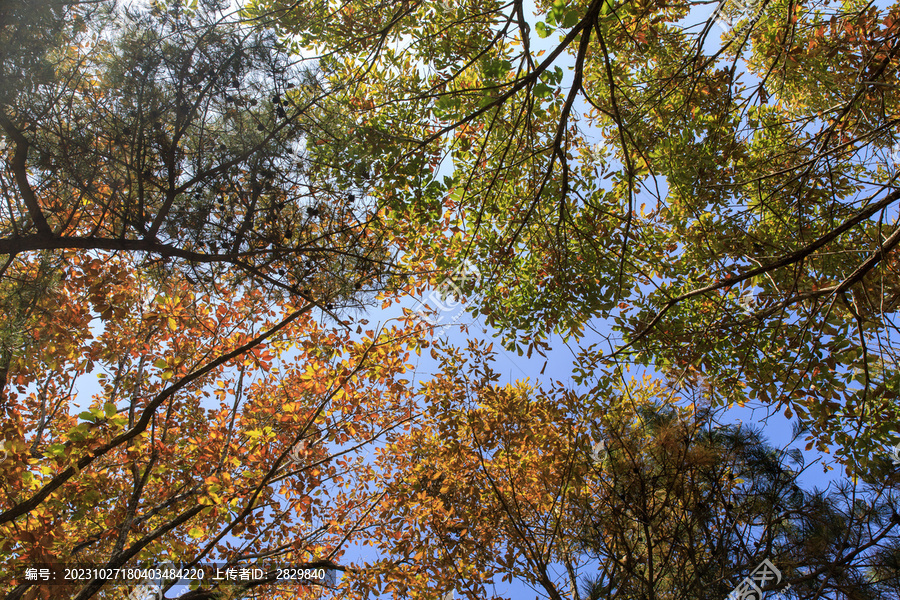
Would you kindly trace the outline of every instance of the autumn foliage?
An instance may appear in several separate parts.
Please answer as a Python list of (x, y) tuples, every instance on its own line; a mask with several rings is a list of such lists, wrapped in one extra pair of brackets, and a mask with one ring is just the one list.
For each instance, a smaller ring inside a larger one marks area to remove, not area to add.
[[(25, 564), (109, 566), (209, 563), (327, 568), (341, 577), (300, 586), (261, 577), (239, 582), (155, 582), (167, 598), (396, 598), (503, 597), (526, 587), (554, 600), (723, 599), (765, 559), (781, 570), (764, 591), (801, 599), (896, 597), (900, 572), (896, 493), (899, 374), (897, 369), (898, 257), (898, 9), (857, 2), (724, 2), (713, 16), (694, 0), (540, 0), (533, 15), (524, 1), (352, 0), (343, 3), (254, 0), (234, 11), (218, 0), (162, 1), (127, 6), (101, 0), (0, 1), (0, 557), (0, 593), (7, 598), (136, 598), (142, 584), (93, 578), (58, 586), (22, 579)], [(415, 310), (416, 298), (437, 290), (467, 316), (450, 336)], [(795, 431), (777, 443), (758, 427), (727, 422), (736, 405), (789, 419)], [(506, 380), (492, 363), (500, 351), (544, 362), (538, 377)], [(811, 465), (836, 478), (827, 490), (809, 486)], [(453, 279), (474, 264), (479, 276)]]

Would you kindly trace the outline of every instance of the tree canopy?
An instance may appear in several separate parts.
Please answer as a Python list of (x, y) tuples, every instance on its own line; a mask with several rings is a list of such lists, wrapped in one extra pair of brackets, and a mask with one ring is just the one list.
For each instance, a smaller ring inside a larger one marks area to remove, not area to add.
[[(899, 192), (895, 189), (897, 9), (863, 3), (809, 2), (724, 3), (734, 27), (722, 33), (715, 16), (705, 21), (695, 16), (705, 2), (539, 2), (533, 29), (521, 2), (349, 2), (333, 12), (276, 1), (258, 1), (258, 14), (268, 15), (327, 60), (327, 76), (343, 83), (349, 103), (358, 109), (360, 152), (374, 153), (394, 171), (419, 173), (418, 158), (433, 155), (453, 165), (452, 174), (429, 183), (388, 176), (382, 192), (397, 219), (431, 225), (427, 244), (416, 245), (407, 256), (411, 265), (427, 259), (437, 245), (443, 261), (477, 260), (485, 274), (476, 311), (506, 334), (509, 346), (530, 347), (554, 332), (579, 337), (602, 321), (613, 331), (589, 362), (591, 369), (619, 358), (653, 367), (679, 380), (710, 382), (720, 404), (757, 398), (809, 423), (819, 449), (834, 446), (844, 461), (859, 467), (897, 431), (894, 317), (900, 305), (893, 251)], [(393, 136), (387, 157), (373, 141), (386, 131)]]
[[(123, 598), (144, 592), (97, 576), (58, 587), (25, 580), (14, 570), (24, 564), (124, 566), (156, 563), (248, 565), (263, 561), (343, 572), (339, 583), (287, 584), (264, 577), (238, 583), (196, 582), (184, 593), (165, 583), (167, 598), (442, 597), (451, 589), (470, 598), (494, 598), (493, 581), (516, 581), (551, 599), (723, 598), (767, 560), (780, 574), (758, 586), (794, 598), (882, 598), (898, 593), (897, 466), (885, 449), (898, 442), (898, 214), (900, 7), (850, 1), (727, 0), (716, 7), (694, 0), (541, 0), (532, 9), (520, 0), (360, 0), (303, 2), (255, 0), (236, 9), (219, 1), (7, 0), (0, 2), (0, 365), (0, 551), (0, 583), (6, 598)], [(493, 346), (474, 335), (438, 342), (433, 324), (412, 315), (410, 297), (434, 287), (451, 292), (513, 352), (550, 356), (554, 380), (503, 381), (492, 366)], [(795, 422), (792, 439), (769, 441), (760, 429), (727, 423), (729, 407), (752, 405)], [(802, 482), (810, 452), (828, 459), (839, 481), (823, 491)], [(430, 378), (411, 375), (425, 348), (436, 366)], [(569, 364), (549, 353), (562, 344), (571, 349)], [(480, 277), (453, 276), (474, 263)], [(404, 310), (385, 322), (378, 310)]]

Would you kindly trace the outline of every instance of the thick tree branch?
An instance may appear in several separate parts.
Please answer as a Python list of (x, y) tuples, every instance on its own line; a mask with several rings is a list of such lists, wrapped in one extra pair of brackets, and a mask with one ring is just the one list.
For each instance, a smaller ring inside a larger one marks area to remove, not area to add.
[(27, 159), (30, 143), (24, 135), (11, 121), (6, 114), (5, 109), (0, 108), (0, 125), (6, 133), (16, 143), (16, 149), (11, 164), (17, 185), (33, 222), (41, 235), (48, 236), (53, 233), (42, 211), (32, 188), (28, 180), (27, 169)]

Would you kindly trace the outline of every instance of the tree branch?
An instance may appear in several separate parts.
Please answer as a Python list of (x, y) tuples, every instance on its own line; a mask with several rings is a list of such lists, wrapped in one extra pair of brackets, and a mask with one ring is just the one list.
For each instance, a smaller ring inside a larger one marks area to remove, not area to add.
[(7, 116), (5, 110), (0, 109), (0, 127), (11, 137), (17, 146), (11, 164), (17, 185), (31, 217), (41, 236), (49, 236), (53, 233), (41, 209), (27, 176), (27, 157), (30, 143), (20, 130), (15, 126)]

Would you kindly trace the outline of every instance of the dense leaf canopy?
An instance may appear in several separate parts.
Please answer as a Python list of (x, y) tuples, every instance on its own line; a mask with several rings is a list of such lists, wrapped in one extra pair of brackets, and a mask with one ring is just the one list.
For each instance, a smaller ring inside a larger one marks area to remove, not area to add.
[[(113, 568), (164, 562), (321, 566), (343, 573), (339, 583), (287, 584), (265, 577), (237, 583), (196, 582), (186, 591), (162, 581), (168, 598), (443, 597), (451, 589), (472, 598), (497, 597), (497, 580), (527, 585), (547, 599), (723, 599), (762, 564), (776, 565), (780, 575), (759, 586), (790, 598), (879, 599), (899, 593), (897, 466), (884, 452), (900, 438), (898, 360), (900, 164), (900, 8), (854, 1), (728, 0), (714, 10), (706, 0), (540, 0), (533, 10), (521, 0), (255, 0), (236, 10), (219, 1), (0, 0), (0, 555), (0, 589), (7, 598), (138, 598), (156, 583), (114, 584), (97, 575), (59, 587), (23, 580), (17, 567), (45, 562), (57, 571), (80, 561)], [(434, 323), (413, 317), (409, 296), (449, 284), (452, 292), (518, 355), (546, 354), (555, 381), (499, 381), (492, 345), (476, 337), (436, 342)], [(748, 404), (795, 421), (794, 437), (773, 443), (759, 429), (727, 423), (729, 407)], [(830, 488), (809, 489), (810, 454), (840, 467)], [(436, 373), (422, 382), (409, 373), (427, 347)], [(474, 264), (479, 277), (453, 277)]]
[[(844, 462), (865, 470), (869, 457), (897, 432), (896, 316), (900, 303), (894, 248), (898, 241), (895, 136), (897, 121), (897, 10), (859, 2), (731, 2), (706, 21), (697, 16), (705, 2), (540, 2), (536, 23), (518, 2), (349, 2), (331, 14), (309, 6), (260, 0), (256, 12), (276, 19), (301, 45), (321, 54), (325, 77), (341, 82), (361, 124), (359, 152), (389, 162), (382, 194), (396, 219), (430, 225), (426, 243), (409, 248), (409, 264), (428, 261), (437, 246), (441, 262), (471, 259), (486, 267), (477, 311), (505, 334), (509, 346), (530, 347), (554, 332), (579, 338), (595, 329), (606, 341), (583, 357), (587, 372), (617, 359), (651, 366), (678, 381), (709, 383), (718, 404), (756, 398), (810, 424), (820, 450), (833, 445)], [(453, 169), (423, 186), (418, 162), (433, 154)], [(374, 142), (384, 132), (392, 134), (389, 152)]]

